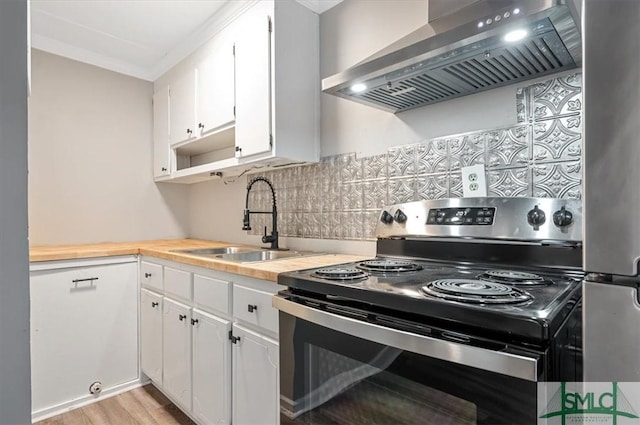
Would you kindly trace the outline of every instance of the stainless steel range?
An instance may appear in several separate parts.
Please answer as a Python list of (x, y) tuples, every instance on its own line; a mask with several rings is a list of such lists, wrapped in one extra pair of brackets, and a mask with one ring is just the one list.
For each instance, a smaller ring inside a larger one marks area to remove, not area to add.
[(580, 304), (582, 272), (582, 211), (580, 201), (526, 198), (462, 198), (401, 204), (385, 209), (380, 215), (376, 258), (367, 261), (281, 274), (279, 283), (289, 287), (274, 298), (274, 304), (280, 311), (281, 422), (293, 424), (440, 424), (444, 423), (527, 424), (536, 422), (537, 381), (580, 381), (582, 376)]

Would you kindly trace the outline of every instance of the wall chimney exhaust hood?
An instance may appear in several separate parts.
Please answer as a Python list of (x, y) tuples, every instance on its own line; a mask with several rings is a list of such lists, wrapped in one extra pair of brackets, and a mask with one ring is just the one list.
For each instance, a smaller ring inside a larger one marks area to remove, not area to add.
[(362, 62), (336, 75), (323, 79), (322, 88), (324, 92), (395, 113), (577, 67), (581, 65), (581, 43), (579, 9), (573, 0), (429, 0), (429, 23)]

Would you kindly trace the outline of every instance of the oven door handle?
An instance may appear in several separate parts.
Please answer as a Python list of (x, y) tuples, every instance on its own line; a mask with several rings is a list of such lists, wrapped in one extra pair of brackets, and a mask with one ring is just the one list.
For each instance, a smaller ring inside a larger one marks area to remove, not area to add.
[(350, 335), (388, 346), (422, 355), (501, 374), (520, 379), (531, 381), (538, 381), (538, 358), (522, 356), (504, 352), (490, 350), (452, 341), (444, 340), (422, 335), (415, 334), (362, 321), (313, 308), (291, 301), (279, 295), (275, 295), (272, 300), (273, 306), (282, 312), (309, 322)]

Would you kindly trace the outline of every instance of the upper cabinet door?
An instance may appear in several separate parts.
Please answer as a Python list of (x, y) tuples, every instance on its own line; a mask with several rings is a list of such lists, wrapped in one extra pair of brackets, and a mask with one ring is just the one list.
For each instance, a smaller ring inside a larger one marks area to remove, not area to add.
[(166, 176), (170, 174), (170, 160), (169, 137), (169, 87), (165, 85), (153, 94), (153, 116), (154, 120), (153, 133), (154, 144), (153, 161), (153, 173), (154, 177)]
[(233, 123), (235, 119), (234, 111), (235, 103), (234, 85), (235, 87), (233, 42), (223, 33), (217, 36), (212, 48), (211, 54), (200, 63), (197, 68), (197, 119), (198, 123), (197, 134), (201, 136), (213, 131), (227, 127)]
[(170, 84), (170, 143), (173, 145), (196, 137), (195, 119), (196, 89), (196, 73), (194, 69), (190, 69), (176, 80)]
[(271, 147), (271, 50), (272, 46), (271, 17), (259, 8), (254, 6), (246, 15), (241, 18), (241, 28), (235, 45), (236, 79), (236, 146), (237, 156), (242, 157), (270, 151)]

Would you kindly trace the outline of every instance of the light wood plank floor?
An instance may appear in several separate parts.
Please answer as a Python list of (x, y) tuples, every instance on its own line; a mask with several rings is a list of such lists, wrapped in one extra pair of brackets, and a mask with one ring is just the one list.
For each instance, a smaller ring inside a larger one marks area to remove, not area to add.
[(151, 385), (147, 385), (103, 400), (36, 423), (35, 425), (196, 425), (173, 404), (159, 391)]

